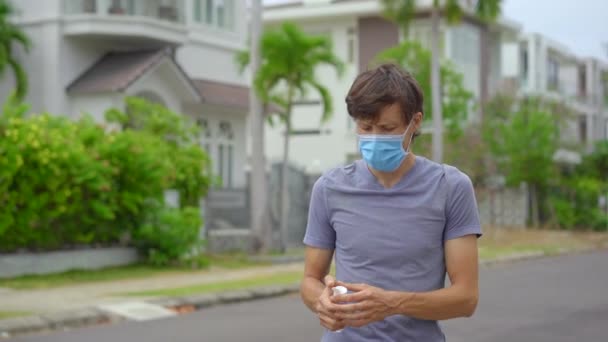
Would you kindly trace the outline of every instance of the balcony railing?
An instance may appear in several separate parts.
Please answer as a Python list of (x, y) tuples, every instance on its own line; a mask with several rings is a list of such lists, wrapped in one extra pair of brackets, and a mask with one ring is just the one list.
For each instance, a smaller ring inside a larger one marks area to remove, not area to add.
[(184, 0), (64, 0), (64, 10), (65, 14), (70, 15), (86, 14), (104, 16), (134, 16), (150, 18), (176, 23), (184, 24)]

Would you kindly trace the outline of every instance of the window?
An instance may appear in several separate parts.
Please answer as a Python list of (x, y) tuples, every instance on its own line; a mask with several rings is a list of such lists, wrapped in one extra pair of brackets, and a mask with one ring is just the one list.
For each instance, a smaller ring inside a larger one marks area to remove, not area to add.
[(234, 22), (235, 0), (194, 0), (194, 20), (199, 23), (224, 29), (230, 30), (234, 30)]
[(233, 182), (232, 178), (233, 174), (233, 164), (234, 158), (233, 154), (234, 150), (234, 146), (230, 145), (228, 147), (228, 154), (227, 179), (227, 184), (225, 184), (229, 187), (233, 187)]
[(82, 8), (82, 13), (96, 13), (97, 9), (96, 2), (95, 0), (85, 0), (81, 2)]
[(547, 88), (548, 90), (557, 91), (559, 87), (559, 64), (555, 58), (551, 57), (548, 58), (547, 67)]
[(222, 183), (226, 188), (226, 182), (224, 170), (224, 146), (223, 144), (219, 144), (218, 149), (218, 174), (221, 178), (222, 179)]
[(213, 0), (206, 0), (205, 13), (205, 22), (210, 25), (213, 23)]
[(211, 137), (211, 133), (207, 119), (202, 118), (198, 118), (196, 121), (197, 124), (200, 130), (201, 138), (209, 138)]
[(583, 64), (582, 66), (579, 66), (578, 81), (578, 93), (579, 97), (585, 97), (587, 92), (586, 89), (586, 68)]
[(202, 13), (203, 15), (202, 6), (202, 0), (194, 0), (194, 20), (197, 22), (201, 22), (202, 20)]
[(233, 187), (234, 159), (234, 134), (231, 122), (225, 121), (221, 121), (219, 124), (219, 130), (217, 131), (218, 153), (218, 158), (217, 162), (218, 168), (217, 170), (218, 174), (222, 180), (223, 187)]
[(526, 49), (522, 49), (520, 59), (521, 57), (521, 72), (520, 70), (521, 76), (521, 80), (522, 82), (526, 82), (528, 78), (528, 52)]
[(603, 71), (601, 75), (601, 79), (603, 94), (603, 102), (605, 106), (608, 106), (608, 71)]
[(135, 7), (134, 0), (112, 0), (109, 7), (108, 8), (108, 14), (135, 14)]
[(581, 116), (579, 119), (579, 138), (581, 143), (585, 143), (587, 140), (587, 121), (585, 116)]
[(224, 139), (232, 140), (234, 135), (231, 123), (226, 121), (221, 121), (219, 127), (219, 134), (221, 138), (226, 138)]
[[(479, 45), (479, 35), (476, 31), (465, 25), (461, 25), (452, 27), (451, 39), (452, 43), (451, 46), (452, 58), (457, 64), (464, 65), (479, 65), (480, 56), (478, 47)], [(445, 44), (445, 33), (442, 29), (441, 32), (440, 49), (443, 51)], [(430, 30), (425, 40), (429, 43), (425, 43), (424, 47), (430, 50)]]
[(353, 28), (349, 28), (347, 31), (348, 35), (347, 44), (347, 59), (348, 63), (354, 63), (355, 61), (355, 32)]

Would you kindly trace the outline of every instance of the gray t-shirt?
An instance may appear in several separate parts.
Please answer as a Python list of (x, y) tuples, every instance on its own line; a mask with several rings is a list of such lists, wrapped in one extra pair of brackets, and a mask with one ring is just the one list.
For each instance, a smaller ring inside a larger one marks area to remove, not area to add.
[[(335, 250), (336, 279), (351, 283), (363, 283), (389, 290), (423, 292), (436, 290), (444, 287), (446, 268), (444, 258), (444, 241), (472, 234), (481, 235), (479, 216), (472, 184), (468, 176), (454, 167), (438, 164), (417, 155), (415, 165), (393, 188), (385, 189), (361, 160), (347, 166), (328, 171), (314, 184), (304, 243), (309, 246)], [(419, 320), (401, 315), (396, 315), (360, 328), (347, 327), (341, 332), (325, 332), (321, 341), (330, 342), (353, 341), (444, 342), (445, 337), (436, 321)]]

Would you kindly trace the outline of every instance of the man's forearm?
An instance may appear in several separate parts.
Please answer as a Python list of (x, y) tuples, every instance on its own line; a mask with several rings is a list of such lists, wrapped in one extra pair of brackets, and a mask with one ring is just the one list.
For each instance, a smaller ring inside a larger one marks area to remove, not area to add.
[(474, 312), (477, 305), (478, 297), (477, 291), (474, 291), (456, 286), (452, 286), (447, 288), (429, 292), (391, 292), (390, 296), (394, 298), (397, 305), (395, 309), (396, 313), (419, 319), (428, 320), (444, 320), (461, 317), (470, 317)]
[(303, 301), (310, 310), (317, 312), (316, 307), (318, 300), (326, 286), (318, 279), (311, 277), (304, 277), (303, 282), (302, 280), (300, 291)]

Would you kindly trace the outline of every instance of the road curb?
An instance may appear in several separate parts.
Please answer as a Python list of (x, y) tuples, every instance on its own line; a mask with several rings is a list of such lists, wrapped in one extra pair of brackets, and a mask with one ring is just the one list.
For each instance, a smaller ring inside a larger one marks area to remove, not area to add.
[[(78, 309), (34, 316), (22, 317), (0, 320), (0, 340), (18, 335), (58, 330), (63, 330), (102, 324), (110, 324), (125, 320), (124, 318), (93, 308)], [(159, 305), (181, 313), (180, 308), (188, 307), (192, 309), (183, 312), (190, 312), (219, 305), (230, 304), (276, 297), (299, 292), (299, 284), (294, 284), (261, 287), (243, 290), (223, 292), (215, 294), (205, 294), (177, 297), (160, 298), (146, 301), (148, 303)], [(548, 257), (561, 256), (579, 254), (602, 250), (603, 249), (588, 249), (563, 251), (556, 254), (548, 254), (541, 252), (523, 253), (496, 259), (479, 262), (481, 266), (492, 266)]]
[(22, 317), (0, 320), (0, 339), (7, 338), (19, 335), (44, 332), (48, 331), (63, 330), (88, 326), (111, 323), (114, 323), (125, 320), (120, 317), (110, 314), (94, 308), (86, 308), (76, 310), (64, 311), (33, 316)]
[[(8, 338), (20, 335), (59, 330), (65, 330), (102, 324), (116, 323), (125, 319), (94, 308), (87, 308), (76, 310), (64, 311), (48, 314), (15, 318), (0, 320), (0, 339)], [(179, 297), (159, 298), (145, 302), (158, 305), (177, 311), (183, 307), (192, 307), (195, 311), (214, 306), (270, 298), (299, 292), (299, 283), (286, 285), (262, 287), (245, 290), (231, 291), (214, 294), (204, 294)]]

